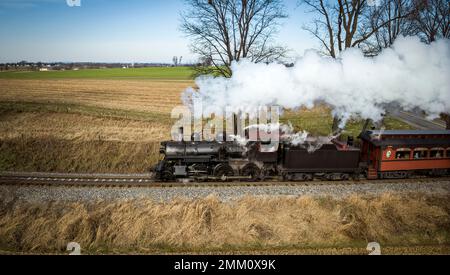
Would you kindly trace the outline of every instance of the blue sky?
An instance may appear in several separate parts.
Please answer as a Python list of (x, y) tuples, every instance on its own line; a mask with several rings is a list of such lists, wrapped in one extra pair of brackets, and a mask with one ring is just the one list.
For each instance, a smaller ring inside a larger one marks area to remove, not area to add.
[[(50, 62), (55, 61), (143, 62), (171, 62), (173, 55), (182, 56), (185, 62), (196, 61), (196, 56), (189, 52), (189, 41), (179, 29), (180, 13), (186, 8), (183, 0), (81, 0), (81, 7), (69, 7), (65, 0), (0, 0), (0, 62), (16, 62), (21, 60)], [(289, 18), (284, 21), (277, 39), (278, 43), (292, 49), (291, 56), (301, 56), (305, 50), (316, 46), (315, 42), (306, 31), (302, 30), (301, 26), (308, 22), (312, 18), (301, 7), (297, 7), (297, 0), (284, 0)]]

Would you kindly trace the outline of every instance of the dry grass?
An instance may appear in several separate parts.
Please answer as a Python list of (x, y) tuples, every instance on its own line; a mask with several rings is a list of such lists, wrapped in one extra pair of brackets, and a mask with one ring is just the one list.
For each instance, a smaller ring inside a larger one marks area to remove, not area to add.
[(160, 143), (156, 141), (143, 143), (139, 142), (125, 142), (94, 140), (87, 141), (79, 140), (69, 140), (50, 138), (34, 138), (21, 137), (5, 140), (0, 140), (0, 171), (56, 172), (69, 173), (73, 172), (86, 173), (145, 173), (160, 159), (158, 154)]
[(379, 197), (366, 197), (354, 196), (340, 200), (330, 198), (288, 197), (247, 197), (237, 201), (223, 202), (212, 196), (203, 199), (191, 200), (180, 199), (169, 202), (136, 201), (79, 203), (56, 202), (48, 203), (24, 203), (15, 201), (7, 194), (2, 194), (0, 216), (0, 248), (7, 251), (45, 253), (63, 252), (68, 242), (73, 241), (79, 242), (86, 253), (138, 253), (199, 252), (268, 251), (291, 250), (350, 247), (364, 247), (371, 241), (378, 241), (382, 246), (423, 246), (432, 245), (446, 248), (445, 253), (449, 253), (450, 208), (448, 202), (450, 196), (432, 197), (422, 195), (402, 195), (385, 194)]
[(0, 139), (5, 140), (19, 138), (32, 138), (41, 139), (45, 138), (78, 141), (96, 141), (94, 140), (125, 142), (136, 142), (140, 143), (157, 142), (170, 138), (170, 124), (157, 121), (141, 121), (126, 119), (119, 119), (99, 117), (67, 113), (28, 112), (22, 113), (15, 113), (11, 112), (0, 116)]
[(188, 87), (194, 85), (193, 81), (178, 81), (174, 80), (160, 81), (153, 80), (149, 81), (141, 80), (87, 80), (89, 79), (77, 80), (68, 79), (60, 80), (24, 80), (0, 79), (0, 101), (11, 101), (71, 103), (108, 108), (154, 112), (169, 113), (174, 106), (181, 104), (180, 97), (180, 93)]

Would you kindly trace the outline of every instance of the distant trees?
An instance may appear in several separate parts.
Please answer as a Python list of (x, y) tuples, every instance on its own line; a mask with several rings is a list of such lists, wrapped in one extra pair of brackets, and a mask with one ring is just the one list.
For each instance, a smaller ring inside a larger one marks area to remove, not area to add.
[(182, 62), (183, 56), (177, 57), (179, 56), (173, 56), (173, 57), (172, 61), (174, 66), (176, 67), (182, 64)]
[(190, 8), (186, 13), (182, 14), (182, 21), (181, 30), (192, 40), (191, 47), (192, 51), (200, 56), (202, 66), (197, 66), (197, 74), (215, 74), (230, 77), (232, 73), (230, 67), (232, 62), (246, 58), (254, 62), (271, 62), (285, 56), (286, 49), (273, 43), (273, 37), (277, 33), (280, 20), (286, 17), (282, 0), (185, 0)]

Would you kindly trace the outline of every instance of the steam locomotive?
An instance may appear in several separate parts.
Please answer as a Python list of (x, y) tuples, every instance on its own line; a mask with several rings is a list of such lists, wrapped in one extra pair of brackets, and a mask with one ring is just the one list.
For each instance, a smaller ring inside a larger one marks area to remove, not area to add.
[(304, 146), (292, 144), (288, 142), (280, 142), (277, 150), (270, 152), (261, 149), (262, 142), (251, 142), (243, 146), (236, 141), (217, 142), (213, 141), (168, 141), (162, 142), (160, 152), (164, 158), (154, 168), (156, 178), (163, 181), (171, 181), (182, 178), (200, 181), (207, 180), (238, 180), (251, 181), (271, 179), (279, 179), (293, 181), (305, 181), (317, 178), (328, 180), (347, 180), (351, 178), (356, 179), (363, 177), (370, 179), (395, 178), (406, 178), (416, 174), (433, 176), (450, 175), (450, 131), (424, 131), (420, 130), (408, 131), (393, 130), (387, 131), (368, 130), (361, 133), (356, 144), (351, 137), (345, 142), (334, 139), (313, 152), (309, 152)]

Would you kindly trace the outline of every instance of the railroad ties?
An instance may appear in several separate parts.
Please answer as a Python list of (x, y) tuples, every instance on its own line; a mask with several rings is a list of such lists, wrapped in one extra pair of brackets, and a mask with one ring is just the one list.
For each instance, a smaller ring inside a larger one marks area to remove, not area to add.
[[(320, 180), (304, 181), (279, 181), (278, 180), (249, 182), (235, 181), (224, 182), (220, 181), (195, 182), (183, 180), (172, 182), (159, 182), (154, 180), (152, 173), (146, 174), (73, 174), (51, 173), (11, 173), (5, 172), (0, 174), (0, 185), (18, 185), (65, 186), (96, 187), (119, 187), (123, 188), (138, 187), (163, 187), (167, 188), (178, 187), (222, 187), (245, 186), (295, 186), (326, 185), (346, 185), (370, 183), (394, 183), (417, 182), (431, 182), (436, 181), (436, 178), (428, 177), (420, 177), (405, 179), (394, 179), (372, 180), (363, 179), (355, 180), (333, 181)], [(450, 177), (440, 177), (441, 180), (450, 180)]]

